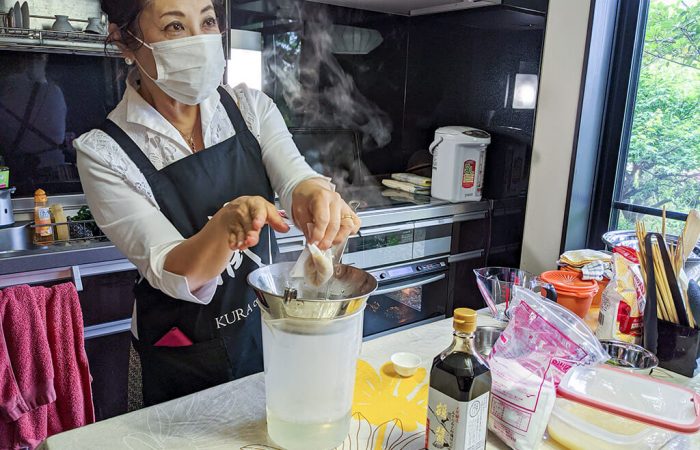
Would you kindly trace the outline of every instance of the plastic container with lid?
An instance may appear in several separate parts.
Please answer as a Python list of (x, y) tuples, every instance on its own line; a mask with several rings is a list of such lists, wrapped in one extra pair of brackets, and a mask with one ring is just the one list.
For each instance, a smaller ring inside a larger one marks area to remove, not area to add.
[(598, 450), (627, 449), (660, 449), (673, 439), (674, 448), (698, 448), (698, 435), (691, 435), (700, 431), (700, 394), (682, 386), (643, 375), (635, 374), (605, 365), (593, 366), (579, 366), (568, 371), (557, 388), (557, 400), (548, 424), (548, 430), (550, 437), (572, 450), (594, 449)]
[[(603, 292), (611, 280), (603, 276), (603, 280), (595, 280), (598, 286), (598, 291), (593, 298), (591, 305), (592, 308), (599, 308), (602, 302), (602, 296)], [(574, 268), (567, 266), (563, 266), (559, 269), (565, 271), (574, 273), (579, 274), (582, 272)]]
[(440, 128), (435, 133), (435, 140), (430, 146), (430, 151), (433, 156), (432, 181), (431, 195), (436, 198), (453, 202), (478, 201), (482, 199), (482, 189), (484, 177), (484, 169), (487, 147), (491, 142), (491, 135), (484, 131), (469, 127), (461, 126), (449, 126)]
[(637, 450), (641, 449), (656, 450), (661, 448), (672, 439), (679, 436), (677, 433), (611, 414), (577, 403), (558, 398), (553, 409), (546, 429), (550, 437), (569, 450)]
[(544, 272), (541, 275), (542, 280), (552, 285), (557, 293), (557, 302), (580, 317), (585, 318), (591, 306), (593, 299), (599, 291), (599, 287), (595, 280), (583, 280), (579, 273), (568, 271), (557, 271)]

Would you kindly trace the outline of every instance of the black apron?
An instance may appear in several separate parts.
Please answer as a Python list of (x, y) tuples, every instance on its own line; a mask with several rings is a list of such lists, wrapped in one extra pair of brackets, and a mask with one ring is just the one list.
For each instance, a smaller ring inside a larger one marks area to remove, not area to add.
[[(259, 263), (269, 264), (276, 244), (268, 226), (261, 231), (259, 244), (251, 250), (254, 255), (237, 252), (234, 256), (232, 266), (235, 270), (222, 273), (223, 285), (218, 287), (211, 304), (203, 305), (171, 298), (143, 280), (136, 286), (138, 340), (134, 339), (134, 345), (141, 356), (144, 402), (146, 406), (173, 399), (261, 371), (263, 367), (260, 311), (255, 300), (255, 295), (246, 280), (248, 274), (259, 267)], [(157, 170), (137, 145), (113, 122), (107, 121), (101, 129), (115, 140), (146, 177), (161, 211), (186, 239), (196, 234), (225, 203), (241, 196), (262, 196), (270, 202), (274, 202), (274, 193), (266, 173), (259, 144), (248, 128), (237, 106), (228, 92), (219, 87), (221, 100), (235, 128), (236, 136)], [(159, 347), (153, 345), (174, 327), (178, 328), (195, 343), (186, 347)]]

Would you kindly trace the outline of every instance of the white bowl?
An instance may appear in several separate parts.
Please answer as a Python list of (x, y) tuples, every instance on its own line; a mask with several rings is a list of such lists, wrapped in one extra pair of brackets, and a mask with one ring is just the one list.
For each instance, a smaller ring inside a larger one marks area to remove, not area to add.
[(403, 377), (409, 377), (415, 374), (417, 370), (421, 365), (422, 361), (418, 355), (407, 352), (401, 352), (391, 355), (391, 361), (397, 374)]

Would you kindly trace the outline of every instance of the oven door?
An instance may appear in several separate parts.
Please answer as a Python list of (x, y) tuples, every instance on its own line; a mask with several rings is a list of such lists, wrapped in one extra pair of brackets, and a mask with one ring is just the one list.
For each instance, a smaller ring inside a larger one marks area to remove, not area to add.
[[(392, 333), (397, 331), (444, 318), (448, 294), (448, 265), (445, 259), (434, 260), (374, 270), (370, 272), (379, 280), (379, 287), (367, 301), (364, 320), (364, 336), (373, 338)], [(407, 272), (408, 276), (395, 275)]]
[(413, 257), (414, 235), (414, 222), (409, 222), (395, 225), (375, 227), (361, 229), (359, 235), (351, 237), (348, 241), (347, 248), (342, 260), (344, 264), (351, 265), (364, 269), (387, 266), (405, 261), (411, 261)]

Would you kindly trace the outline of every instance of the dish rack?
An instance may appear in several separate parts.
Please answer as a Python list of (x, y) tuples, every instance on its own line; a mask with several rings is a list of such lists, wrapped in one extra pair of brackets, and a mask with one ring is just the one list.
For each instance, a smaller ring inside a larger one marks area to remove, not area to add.
[[(99, 228), (94, 220), (74, 220), (76, 221), (60, 222), (56, 223), (37, 225), (33, 222), (29, 225), (32, 239), (36, 245), (74, 244), (90, 242), (102, 242), (108, 239)], [(54, 238), (52, 242), (43, 243), (35, 241), (35, 228), (51, 227), (53, 232)], [(56, 228), (60, 226), (67, 226), (69, 230), (69, 234), (70, 238), (66, 240), (61, 240), (57, 239)]]
[(80, 31), (67, 32), (48, 30), (42, 30), (15, 28), (0, 26), (0, 48), (5, 48), (12, 49), (13, 47), (42, 49), (44, 51), (51, 50), (72, 53), (76, 52), (85, 53), (100, 54), (105, 55), (105, 50), (108, 56), (119, 56), (119, 50), (112, 44), (108, 44), (105, 49), (105, 36), (103, 35), (85, 33)]

